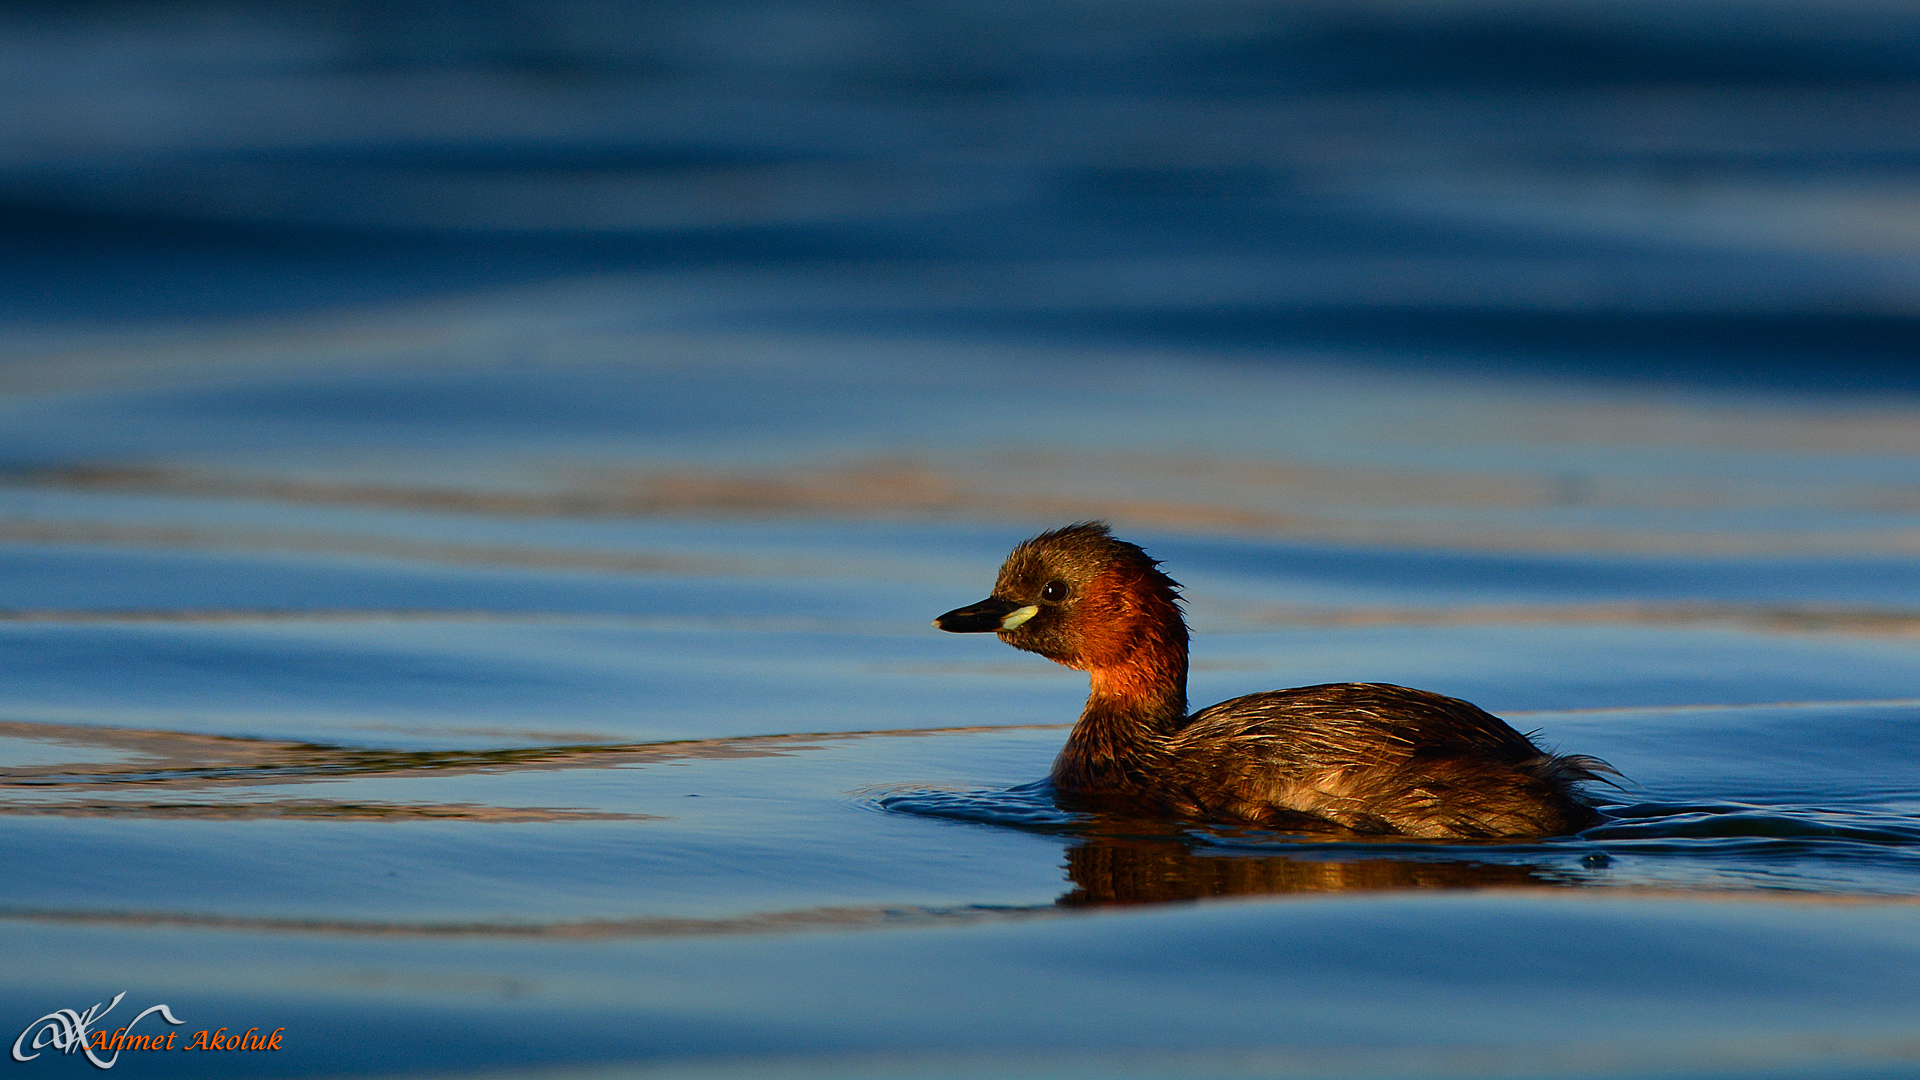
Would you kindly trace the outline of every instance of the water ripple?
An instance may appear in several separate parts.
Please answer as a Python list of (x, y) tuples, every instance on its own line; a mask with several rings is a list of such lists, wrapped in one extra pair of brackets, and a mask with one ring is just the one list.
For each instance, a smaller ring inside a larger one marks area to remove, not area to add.
[(1045, 781), (1003, 790), (899, 790), (871, 799), (874, 809), (1070, 838), (1065, 867), (1072, 889), (1056, 901), (1068, 906), (1165, 902), (1223, 896), (1426, 889), (1609, 887), (1613, 889), (1752, 890), (1893, 895), (1915, 895), (1915, 865), (1920, 862), (1920, 818), (1888, 813), (1800, 806), (1650, 802), (1605, 808), (1610, 820), (1575, 836), (1500, 840), (1434, 840), (1395, 836), (1275, 831), (1072, 808), (1058, 802)]
[(1736, 839), (1831, 840), (1899, 846), (1920, 845), (1920, 820), (1906, 816), (1812, 807), (1781, 806), (1773, 807), (1742, 804), (1699, 805), (1659, 803), (1645, 803), (1607, 809), (1613, 820), (1582, 833), (1583, 838), (1598, 840), (1691, 839)]

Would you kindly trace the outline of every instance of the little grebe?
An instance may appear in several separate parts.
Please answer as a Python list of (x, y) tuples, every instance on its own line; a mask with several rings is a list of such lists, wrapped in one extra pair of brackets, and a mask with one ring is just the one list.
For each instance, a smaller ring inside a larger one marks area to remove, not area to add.
[(1187, 713), (1188, 637), (1177, 586), (1139, 546), (1113, 538), (1104, 522), (1085, 522), (1040, 534), (1016, 547), (1003, 565), (990, 599), (940, 615), (934, 626), (955, 633), (996, 632), (1005, 643), (1091, 674), (1090, 697), (1052, 769), (1051, 781), (1059, 792), (1197, 818), (1267, 827), (1447, 838), (1547, 836), (1576, 832), (1600, 820), (1577, 786), (1615, 772), (1597, 758), (1548, 754), (1501, 720), (1467, 702), (1401, 686), (1358, 683), (1318, 685), (1236, 697), (1191, 715)]

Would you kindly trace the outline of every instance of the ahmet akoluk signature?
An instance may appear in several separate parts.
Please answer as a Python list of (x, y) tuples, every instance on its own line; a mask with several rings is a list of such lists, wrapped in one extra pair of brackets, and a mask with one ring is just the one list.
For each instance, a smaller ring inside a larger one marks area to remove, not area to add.
[[(242, 1034), (228, 1035), (228, 1028), (198, 1031), (190, 1038), (177, 1044), (179, 1031), (136, 1033), (133, 1029), (148, 1016), (158, 1013), (163, 1022), (176, 1028), (185, 1022), (174, 1016), (166, 1004), (156, 1004), (140, 1012), (128, 1024), (110, 1033), (95, 1026), (126, 997), (123, 991), (106, 1004), (97, 1003), (84, 1012), (70, 1009), (57, 1010), (31, 1022), (18, 1036), (12, 1046), (12, 1058), (18, 1062), (32, 1061), (46, 1048), (70, 1054), (80, 1050), (97, 1068), (108, 1069), (115, 1066), (122, 1051), (210, 1050), (229, 1051), (280, 1050), (284, 1026), (259, 1036), (260, 1027), (251, 1028)], [(111, 1057), (102, 1058), (99, 1054), (111, 1051)]]

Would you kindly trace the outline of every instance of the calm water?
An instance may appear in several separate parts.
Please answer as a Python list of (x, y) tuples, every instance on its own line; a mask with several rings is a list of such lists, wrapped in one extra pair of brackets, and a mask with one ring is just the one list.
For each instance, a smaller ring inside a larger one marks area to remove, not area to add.
[[(1070, 814), (1036, 789), (1084, 692), (1083, 678), (987, 641), (933, 632), (929, 616), (982, 594), (1005, 547), (1038, 524), (1100, 510), (1100, 496), (980, 451), (970, 475), (1057, 500), (1050, 519), (1017, 505), (889, 509), (888, 464), (621, 473), (536, 459), (572, 434), (533, 415), (504, 452), (488, 417), (369, 420), (381, 395), (333, 389), (396, 374), (275, 369), (234, 379), (14, 395), (7, 425), (52, 455), (127, 466), (24, 466), (0, 497), (5, 533), (4, 705), (5, 1009), (21, 1023), (55, 1008), (166, 1002), (186, 1025), (287, 1027), (280, 1054), (158, 1054), (117, 1064), (135, 1075), (497, 1074), (755, 1076), (1911, 1075), (1920, 961), (1920, 565), (1901, 545), (1908, 510), (1810, 507), (1821, 478), (1899, 464), (1788, 450), (1723, 457), (1731, 496), (1696, 507), (1565, 506), (1543, 495), (1463, 509), (1422, 505), (1413, 466), (1337, 465), (1383, 492), (1320, 495), (1326, 524), (1292, 538), (1208, 525), (1204, 515), (1292, 489), (1191, 451), (1138, 454), (1140, 538), (1188, 584), (1197, 631), (1195, 700), (1339, 678), (1394, 680), (1473, 698), (1560, 748), (1604, 756), (1628, 776), (1608, 823), (1581, 836), (1519, 844), (1353, 844)], [(596, 368), (424, 365), (402, 374), (429, 401), (496, 377), (559, 396), (631, 379), (606, 409), (653, 409), (696, 371), (639, 361)], [(1651, 463), (1633, 446), (1589, 449), (1602, 483), (1692, 483), (1695, 447)], [(970, 393), (938, 365), (892, 366), (899, 401), (937, 411)], [(1418, 547), (1361, 537), (1422, 522), (1461, 534), (1514, 523), (1505, 547)], [(1252, 377), (1167, 357), (1183, 395), (1234, 404)], [(617, 507), (661, 488), (680, 499), (837, 500), (845, 508)], [(1184, 495), (1201, 525), (1181, 529), (1149, 494)], [(873, 426), (835, 429), (887, 440), (901, 409), (875, 405)], [(1109, 462), (1067, 461), (1092, 484), (1115, 482)], [(1507, 481), (1460, 464), (1434, 482)], [(98, 442), (140, 440), (147, 452), (108, 457)], [(1560, 550), (1575, 529), (1609, 551)], [(391, 439), (376, 462), (362, 449), (371, 430)], [(64, 1058), (14, 1068), (87, 1069)], [(1540, 390), (1535, 409), (1574, 407)], [(272, 434), (301, 430), (299, 455)]]
[[(0, 764), (0, 1033), (125, 993), (106, 1029), (162, 1002), (192, 1031), (285, 1028), (280, 1051), (125, 1053), (114, 1068), (134, 1077), (1920, 1077), (1920, 380), (1915, 353), (1920, 22), (1894, 7), (1636, 4), (1153, 6), (521, 5), (22, 6), (0, 14), (10, 107), (0, 115)], [(1460, 695), (1625, 774), (1601, 827), (1518, 844), (1350, 843), (1064, 811), (1038, 786), (1085, 694), (1084, 677), (928, 620), (984, 594), (1007, 547), (1038, 529), (1098, 515), (1166, 561), (1190, 599), (1196, 705), (1277, 686), (1374, 679)], [(17, 1076), (90, 1073), (49, 1049)]]

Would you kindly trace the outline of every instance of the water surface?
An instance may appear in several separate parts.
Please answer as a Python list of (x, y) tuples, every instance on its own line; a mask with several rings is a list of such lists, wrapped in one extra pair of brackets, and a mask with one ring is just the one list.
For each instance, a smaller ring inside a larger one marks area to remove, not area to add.
[[(941, 6), (429, 4), (26, 9), (0, 14), (9, 104), (0, 126), (0, 654), (0, 1016), (10, 1024), (127, 995), (109, 1022), (164, 1001), (191, 1031), (286, 1028), (281, 1051), (126, 1054), (130, 1076), (899, 1077), (1891, 1077), (1920, 1075), (1920, 412), (1914, 393), (1914, 18), (1890, 6), (1504, 5)], [(1193, 701), (1335, 680), (1400, 682), (1466, 698), (1624, 774), (1591, 831), (1522, 843), (1367, 842), (1091, 814), (1058, 805), (1040, 781), (1085, 695), (1084, 677), (927, 621), (984, 594), (1007, 547), (1038, 529), (1099, 516), (1184, 582), (1195, 631)], [(48, 1051), (19, 1075), (92, 1068)]]

